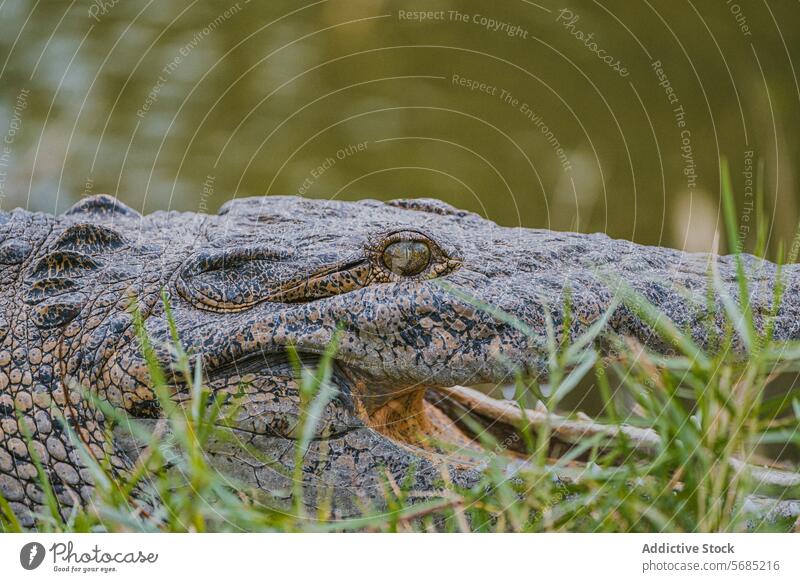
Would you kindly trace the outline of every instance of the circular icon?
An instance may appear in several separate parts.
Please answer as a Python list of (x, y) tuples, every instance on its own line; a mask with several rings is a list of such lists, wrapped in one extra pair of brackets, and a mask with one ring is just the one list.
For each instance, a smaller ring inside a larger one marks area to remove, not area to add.
[(23, 568), (27, 570), (33, 570), (40, 566), (44, 559), (45, 555), (45, 549), (43, 545), (37, 542), (30, 542), (23, 546), (20, 552), (20, 562)]

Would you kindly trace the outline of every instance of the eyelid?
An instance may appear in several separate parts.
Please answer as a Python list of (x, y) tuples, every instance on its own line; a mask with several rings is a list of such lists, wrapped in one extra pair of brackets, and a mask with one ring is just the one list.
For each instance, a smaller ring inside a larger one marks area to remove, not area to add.
[(417, 241), (430, 243), (433, 246), (438, 247), (437, 243), (428, 236), (420, 232), (412, 230), (404, 230), (400, 231), (396, 231), (385, 236), (382, 240), (382, 248), (386, 247), (390, 244), (401, 241), (406, 241), (413, 242)]
[(389, 232), (391, 233), (379, 235), (372, 239), (366, 250), (377, 255), (382, 254), (388, 246), (394, 243), (402, 241), (415, 242), (422, 242), (428, 245), (431, 255), (432, 260), (438, 259), (447, 255), (440, 244), (431, 237), (422, 232), (410, 228)]

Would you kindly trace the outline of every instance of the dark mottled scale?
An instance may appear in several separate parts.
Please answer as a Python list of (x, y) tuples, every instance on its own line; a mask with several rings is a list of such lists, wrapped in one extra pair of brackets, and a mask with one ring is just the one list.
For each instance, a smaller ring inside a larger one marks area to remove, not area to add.
[(52, 366), (48, 365), (40, 365), (35, 372), (35, 378), (39, 381), (46, 385), (49, 385), (53, 378), (53, 371)]
[(25, 261), (29, 254), (32, 248), (30, 244), (24, 241), (17, 240), (8, 240), (0, 244), (0, 264), (13, 265), (19, 264)]
[(135, 217), (141, 217), (139, 213), (111, 196), (104, 194), (99, 194), (84, 198), (70, 208), (64, 215), (71, 215), (88, 214), (97, 216), (112, 215), (117, 215)]
[(74, 280), (63, 278), (49, 278), (36, 281), (23, 293), (23, 301), (28, 304), (33, 304), (41, 302), (45, 299), (60, 295), (74, 290), (78, 285)]
[(34, 324), (39, 328), (46, 329), (61, 326), (73, 320), (81, 311), (87, 302), (87, 297), (81, 293), (70, 293), (48, 300), (32, 308), (31, 317)]
[(82, 364), (83, 363), (84, 353), (83, 351), (78, 351), (68, 359), (66, 363), (65, 369), (68, 374), (75, 374)]
[(127, 330), (132, 323), (132, 316), (126, 313), (111, 316), (94, 330), (91, 334), (86, 345), (88, 349), (95, 350), (105, 344), (109, 344), (117, 341), (122, 334)]
[(56, 249), (75, 251), (92, 254), (92, 253), (114, 251), (126, 246), (125, 238), (115, 231), (101, 225), (82, 223), (68, 227), (54, 243)]
[(160, 416), (160, 406), (157, 400), (143, 400), (139, 401), (136, 401), (132, 403), (128, 411), (131, 416), (135, 418), (156, 418)]
[(59, 438), (63, 437), (66, 431), (65, 420), (64, 418), (57, 416), (53, 417), (53, 434), (55, 438)]
[(97, 270), (101, 264), (91, 257), (82, 253), (73, 251), (57, 250), (46, 255), (37, 261), (30, 274), (31, 278), (38, 279), (61, 277), (78, 276), (83, 272)]
[(100, 283), (126, 281), (141, 278), (144, 269), (142, 265), (135, 264), (117, 265), (112, 264), (104, 267), (103, 270), (99, 273), (96, 280)]
[(61, 480), (55, 472), (51, 470), (52, 471), (48, 471), (48, 476), (53, 489), (56, 494), (62, 494), (66, 492), (65, 486)]

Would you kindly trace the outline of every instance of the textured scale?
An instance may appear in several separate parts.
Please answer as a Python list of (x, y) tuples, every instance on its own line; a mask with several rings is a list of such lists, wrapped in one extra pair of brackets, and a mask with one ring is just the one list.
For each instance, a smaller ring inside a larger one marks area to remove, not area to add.
[(102, 265), (90, 256), (80, 252), (72, 251), (54, 250), (37, 261), (33, 267), (30, 274), (30, 279), (34, 280), (39, 279), (59, 277), (79, 277), (88, 271), (95, 271)]
[[(301, 467), (309, 502), (330, 489), (338, 516), (355, 513), (359, 494), (380, 498), (385, 469), (400, 483), (414, 467), (413, 489), (431, 490), (441, 482), (441, 462), (419, 436), (454, 429), (423, 395), (435, 387), (503, 381), (519, 369), (535, 374), (547, 368), (547, 317), (561, 330), (563, 301), (569, 288), (574, 314), (569, 334), (576, 337), (601, 317), (615, 295), (611, 281), (621, 278), (666, 312), (701, 345), (708, 341), (708, 330), (723, 331), (719, 299), (707, 310), (707, 255), (689, 254), (592, 235), (501, 227), (476, 215), (432, 199), (346, 202), (271, 196), (227, 202), (216, 216), (163, 211), (143, 216), (109, 196), (86, 197), (60, 217), (22, 211), (0, 212), (0, 493), (25, 524), (45, 504), (23, 428), (28, 430), (65, 516), (74, 504), (92, 500), (92, 479), (59, 416), (95, 457), (105, 460), (123, 479), (136, 460), (137, 446), (118, 435), (107, 439), (108, 424), (85, 391), (141, 420), (153, 423), (161, 412), (133, 328), (132, 307), (140, 309), (160, 362), (168, 374), (177, 403), (189, 398), (181, 375), (171, 371), (170, 331), (161, 302), (162, 288), (168, 295), (182, 344), (199, 359), (209, 388), (240, 405), (232, 431), (260, 454), (257, 460), (229, 442), (212, 443), (210, 453), (221, 470), (266, 491), (290, 490), (300, 396), (286, 349), (293, 345), (304, 362), (313, 364), (339, 330), (339, 344), (332, 378), (339, 394), (326, 408)], [(800, 339), (800, 277), (796, 265), (785, 266), (787, 292), (776, 318), (776, 337)], [(777, 271), (772, 264), (746, 256), (757, 326), (765, 325)], [(609, 318), (608, 331), (632, 335), (655, 349), (666, 349), (642, 321), (622, 306)], [(442, 282), (516, 317), (541, 335), (533, 338), (452, 293)], [(720, 278), (731, 297), (738, 298), (733, 260), (716, 256)], [(479, 478), (468, 465), (446, 461), (451, 480), (467, 487)]]
[(111, 196), (101, 194), (84, 198), (65, 213), (67, 216), (72, 215), (91, 215), (102, 218), (102, 217), (118, 215), (126, 217), (139, 217), (140, 214)]
[(72, 251), (89, 254), (117, 250), (126, 245), (125, 240), (123, 236), (111, 229), (100, 225), (81, 223), (67, 228), (54, 243), (54, 247), (60, 250)]
[(16, 265), (22, 263), (28, 256), (32, 248), (30, 244), (24, 241), (14, 240), (8, 240), (0, 244), (0, 264), (11, 265)]
[(76, 289), (79, 286), (75, 280), (61, 277), (55, 277), (36, 280), (22, 294), (24, 302), (31, 305), (39, 303), (45, 299), (55, 297)]
[(68, 293), (56, 297), (45, 300), (36, 304), (31, 313), (31, 318), (34, 324), (40, 328), (50, 328), (60, 326), (73, 320), (81, 311), (86, 304), (88, 299), (86, 295), (82, 293)]

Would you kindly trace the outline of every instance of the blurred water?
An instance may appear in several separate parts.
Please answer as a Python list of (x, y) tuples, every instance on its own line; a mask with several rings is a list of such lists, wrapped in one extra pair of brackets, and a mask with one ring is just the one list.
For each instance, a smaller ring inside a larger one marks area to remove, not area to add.
[(394, 0), (285, 2), (63, 1), (0, 0), (0, 208), (19, 206), (51, 212), (62, 211), (86, 193), (111, 192), (139, 210), (173, 209), (214, 211), (230, 197), (285, 193), (348, 199), (435, 196), (506, 224), (606, 232), (614, 236), (695, 249), (709, 246), (717, 222), (720, 156), (729, 159), (738, 196), (742, 233), (752, 240), (753, 195), (742, 172), (763, 160), (771, 242), (791, 236), (797, 217), (796, 167), (799, 149), (800, 92), (793, 63), (800, 63), (800, 5), (795, 2), (572, 1), (568, 5), (520, 0), (499, 2)]

